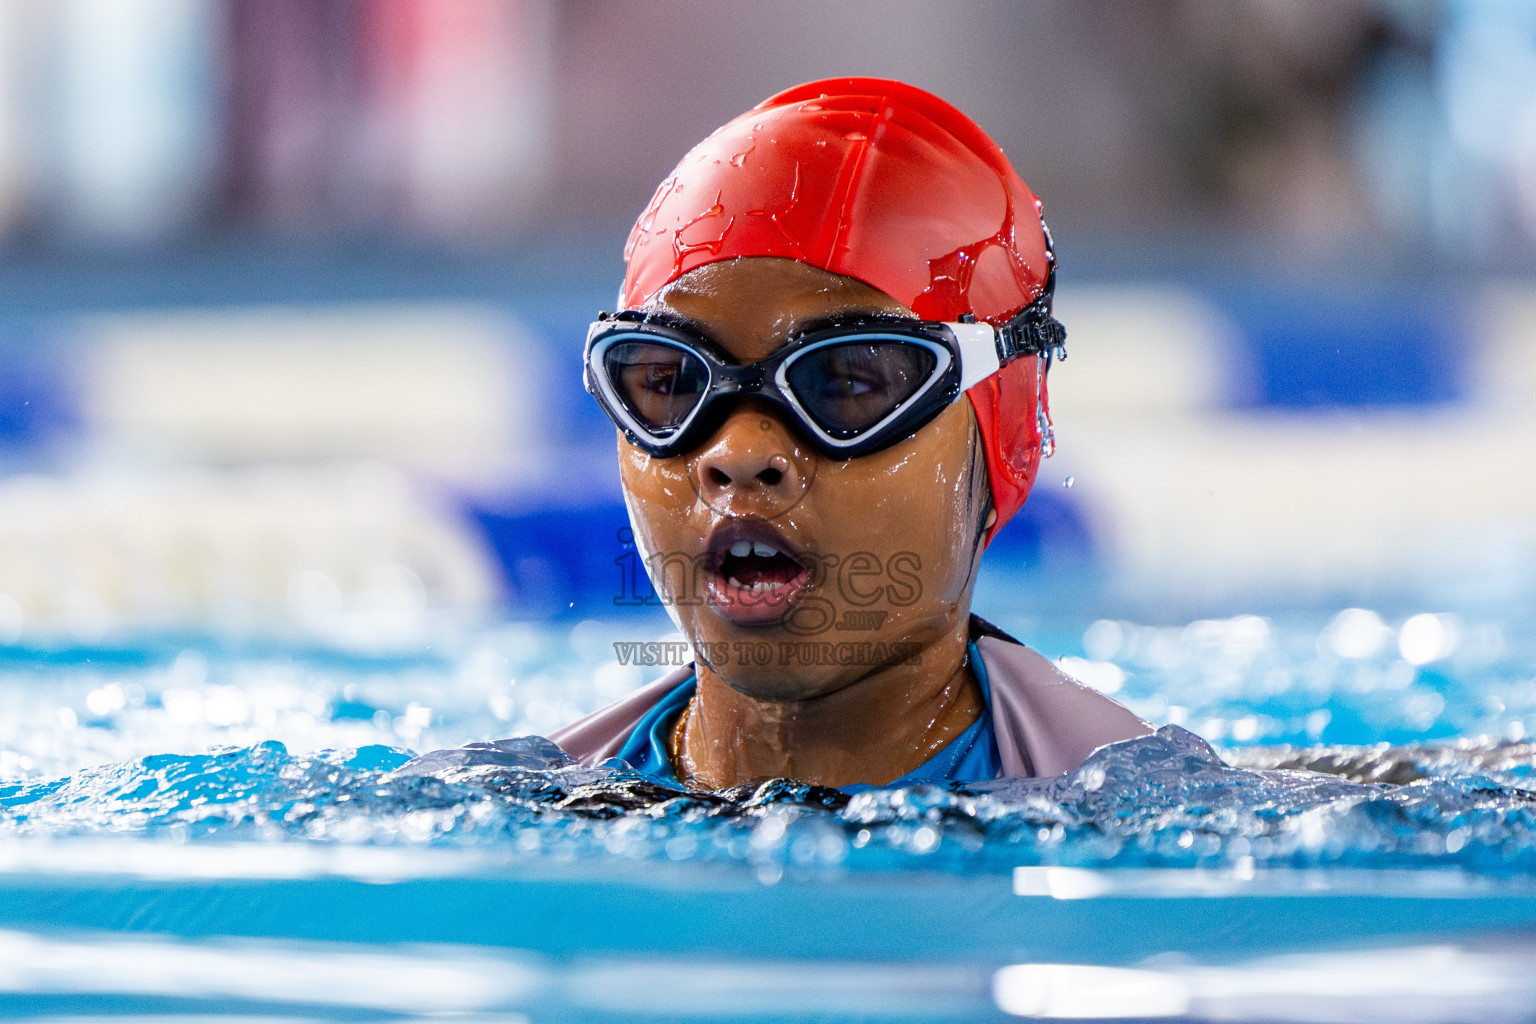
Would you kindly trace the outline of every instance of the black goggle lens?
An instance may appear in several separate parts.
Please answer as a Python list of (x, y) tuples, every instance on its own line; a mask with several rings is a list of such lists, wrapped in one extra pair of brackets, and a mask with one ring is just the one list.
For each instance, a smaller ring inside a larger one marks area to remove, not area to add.
[(786, 370), (786, 383), (809, 415), (831, 436), (843, 441), (872, 428), (910, 398), (929, 380), (938, 361), (934, 352), (922, 345), (891, 340), (887, 341), (853, 341), (816, 348), (795, 359)]
[(709, 368), (697, 355), (677, 346), (641, 341), (623, 341), (610, 346), (603, 355), (603, 369), (614, 391), (629, 413), (650, 432), (662, 436), (675, 430), (684, 423), (703, 398), (709, 383)]

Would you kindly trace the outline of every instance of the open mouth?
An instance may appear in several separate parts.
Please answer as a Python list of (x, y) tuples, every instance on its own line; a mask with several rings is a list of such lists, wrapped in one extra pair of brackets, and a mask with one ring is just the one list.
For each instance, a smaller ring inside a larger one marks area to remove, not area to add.
[(770, 528), (760, 527), (728, 528), (715, 537), (711, 542), (712, 568), (707, 579), (711, 603), (723, 617), (740, 626), (777, 622), (789, 611), (809, 581), (810, 573), (804, 562), (786, 549), (788, 545)]

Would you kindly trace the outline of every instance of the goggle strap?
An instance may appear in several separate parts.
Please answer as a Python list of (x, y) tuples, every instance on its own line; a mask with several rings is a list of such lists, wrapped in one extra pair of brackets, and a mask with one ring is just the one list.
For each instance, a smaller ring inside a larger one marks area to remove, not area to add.
[(1042, 356), (1048, 361), (1054, 353), (1065, 357), (1064, 345), (1066, 334), (1065, 327), (1036, 302), (1000, 328), (994, 328), (988, 323), (957, 323), (948, 325), (957, 341), (961, 359), (961, 391), (967, 390), (1015, 360), (1028, 355)]
[(955, 323), (947, 325), (955, 337), (959, 351), (961, 375), (960, 388), (962, 393), (998, 371), (1004, 363), (1000, 356), (999, 333), (990, 323)]
[(1056, 353), (1064, 358), (1066, 333), (1064, 326), (1047, 312), (1031, 307), (997, 331), (997, 347), (1000, 361), (1005, 364), (1023, 356)]

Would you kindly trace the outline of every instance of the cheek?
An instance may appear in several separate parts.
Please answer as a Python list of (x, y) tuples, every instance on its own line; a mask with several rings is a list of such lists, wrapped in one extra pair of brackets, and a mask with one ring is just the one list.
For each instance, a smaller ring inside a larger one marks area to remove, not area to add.
[(843, 555), (861, 551), (873, 552), (885, 563), (898, 554), (920, 563), (924, 594), (944, 603), (958, 600), (972, 573), (976, 541), (977, 497), (969, 407), (958, 402), (910, 441), (874, 455), (824, 466), (807, 503), (816, 509), (825, 553)]
[(676, 547), (678, 539), (689, 527), (689, 519), (698, 500), (689, 482), (684, 459), (653, 459), (645, 453), (621, 441), (619, 448), (620, 479), (635, 528), (640, 532), (647, 547), (653, 551), (669, 550)]

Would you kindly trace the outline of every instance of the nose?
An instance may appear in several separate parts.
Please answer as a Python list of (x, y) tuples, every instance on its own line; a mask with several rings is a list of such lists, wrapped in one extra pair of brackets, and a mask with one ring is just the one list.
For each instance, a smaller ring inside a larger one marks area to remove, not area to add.
[(691, 461), (690, 476), (701, 500), (715, 510), (727, 516), (771, 518), (789, 510), (803, 496), (814, 474), (814, 457), (772, 407), (760, 402), (748, 402), (733, 411)]

